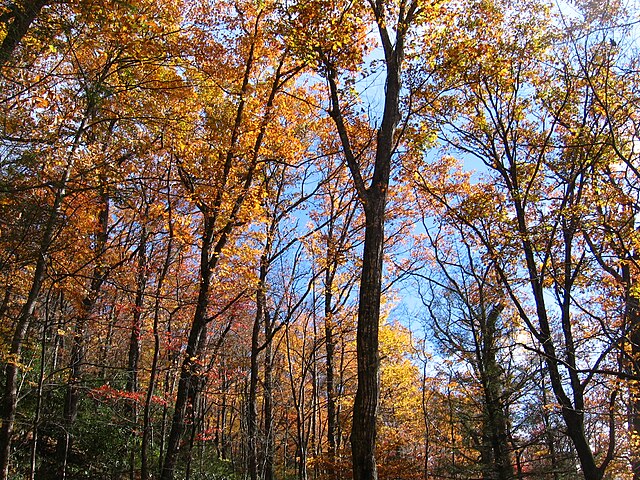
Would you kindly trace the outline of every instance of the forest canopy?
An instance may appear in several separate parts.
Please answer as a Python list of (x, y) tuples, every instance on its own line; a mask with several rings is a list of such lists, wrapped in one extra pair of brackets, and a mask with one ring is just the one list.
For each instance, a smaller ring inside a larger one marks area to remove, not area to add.
[(42, 479), (459, 480), (640, 480), (640, 199), (640, 9), (637, 2), (576, 0), (566, 2), (485, 0), (13, 0), (0, 5), (0, 480)]

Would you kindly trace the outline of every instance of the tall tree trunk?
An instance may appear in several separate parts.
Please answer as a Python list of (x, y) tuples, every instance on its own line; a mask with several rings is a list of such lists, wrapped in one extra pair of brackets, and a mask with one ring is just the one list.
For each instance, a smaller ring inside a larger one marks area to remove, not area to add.
[(143, 418), (143, 431), (141, 443), (141, 480), (150, 480), (151, 474), (149, 463), (149, 446), (152, 434), (151, 421), (151, 411), (160, 355), (160, 334), (159, 330), (160, 314), (160, 301), (165, 280), (171, 265), (173, 250), (173, 241), (174, 235), (169, 181), (170, 175), (170, 171), (167, 175), (167, 194), (168, 216), (168, 239), (164, 263), (156, 282), (153, 316), (153, 336), (154, 342), (152, 362), (150, 372), (150, 376), (145, 399)]
[(377, 469), (375, 457), (376, 443), (376, 420), (379, 398), (379, 365), (378, 336), (382, 282), (385, 214), (391, 169), (392, 158), (395, 153), (398, 139), (396, 130), (401, 118), (399, 107), (400, 99), (402, 64), (404, 60), (406, 36), (419, 6), (417, 1), (401, 2), (393, 33), (389, 31), (390, 18), (382, 2), (372, 0), (371, 5), (379, 33), (385, 60), (386, 72), (383, 115), (378, 131), (373, 172), (370, 183), (366, 185), (360, 162), (353, 148), (343, 113), (338, 86), (338, 73), (330, 60), (322, 56), (327, 72), (330, 94), (330, 114), (335, 123), (342, 146), (342, 150), (365, 214), (365, 236), (360, 283), (357, 334), (357, 389), (354, 404), (351, 438), (354, 480), (377, 480)]
[(263, 381), (264, 391), (264, 406), (263, 410), (264, 414), (263, 424), (264, 438), (264, 463), (263, 480), (274, 480), (274, 453), (273, 410), (273, 378), (272, 325), (270, 315), (265, 310), (265, 335), (268, 340), (265, 346), (264, 363), (264, 377)]
[[(264, 290), (266, 283), (268, 251), (271, 247), (268, 241), (262, 256), (259, 278), (259, 286), (256, 292), (256, 314), (252, 331), (250, 374), (248, 397), (247, 439), (248, 470), (250, 480), (261, 478), (272, 480), (273, 476), (273, 444), (271, 428), (273, 419), (272, 404), (272, 340), (273, 336), (271, 319), (267, 309), (266, 298)], [(263, 388), (263, 428), (261, 433), (258, 427), (258, 417), (257, 392), (259, 380), (259, 353), (265, 350), (263, 362), (264, 368)], [(261, 327), (264, 323), (264, 343), (260, 342)], [(263, 456), (261, 463), (263, 467), (261, 472), (258, 466), (261, 452)]]
[[(141, 232), (140, 242), (138, 246), (138, 259), (136, 285), (136, 290), (130, 335), (127, 368), (127, 380), (125, 388), (128, 393), (136, 393), (138, 389), (138, 372), (141, 349), (142, 313), (145, 291), (147, 280), (147, 252), (147, 238), (148, 234), (144, 225)], [(130, 405), (131, 414), (135, 415), (135, 411), (134, 405)]]
[(37, 449), (39, 438), (40, 421), (42, 410), (44, 381), (45, 377), (45, 370), (47, 346), (47, 334), (51, 323), (50, 320), (53, 317), (56, 306), (51, 307), (51, 300), (47, 295), (44, 318), (40, 343), (40, 362), (36, 395), (36, 404), (33, 423), (33, 433), (31, 446), (29, 480), (35, 480), (37, 468)]
[[(10, 347), (9, 354), (12, 361), (8, 361), (5, 367), (5, 382), (1, 410), (0, 445), (0, 480), (7, 480), (10, 457), (12, 436), (15, 423), (18, 395), (18, 383), (19, 367), (22, 348), (37, 302), (45, 276), (49, 253), (54, 237), (63, 202), (66, 195), (66, 189), (73, 167), (73, 161), (69, 160), (67, 167), (60, 183), (40, 244), (31, 285), (27, 299), (19, 313)], [(80, 133), (77, 134), (76, 143), (79, 139)], [(70, 159), (74, 155), (72, 150)], [(84, 128), (81, 126), (80, 131)]]
[[(637, 284), (632, 274), (632, 269), (639, 256), (631, 252), (629, 263), (622, 268), (622, 277), (625, 287), (625, 312), (628, 334), (628, 342), (630, 349), (630, 357), (626, 362), (626, 368), (631, 375), (637, 375), (640, 370), (640, 299), (636, 291)], [(629, 387), (629, 397), (630, 401), (628, 422), (630, 433), (631, 443), (630, 448), (631, 452), (631, 464), (633, 480), (640, 480), (640, 387), (634, 382)]]
[[(133, 440), (135, 440), (136, 431), (138, 426), (138, 410), (137, 401), (134, 395), (138, 392), (139, 386), (138, 374), (141, 350), (142, 316), (147, 278), (147, 247), (148, 233), (145, 225), (141, 226), (140, 241), (138, 247), (137, 260), (136, 290), (129, 343), (126, 390), (131, 396), (126, 405), (127, 413), (130, 419), (131, 425), (131, 435)], [(130, 479), (133, 480), (135, 475), (135, 462), (136, 450), (134, 441), (130, 453)]]
[(247, 461), (249, 480), (257, 480), (259, 475), (258, 468), (258, 425), (257, 402), (257, 391), (259, 379), (259, 368), (258, 363), (260, 350), (260, 328), (263, 316), (264, 300), (264, 292), (261, 291), (264, 286), (260, 283), (257, 294), (256, 307), (256, 314), (252, 331), (251, 343), (250, 374), (248, 395), (247, 426)]
[[(333, 329), (333, 324), (331, 316), (331, 311), (327, 312), (327, 306), (330, 305), (331, 299), (325, 298), (325, 336), (326, 358), (326, 382), (327, 404), (327, 433), (329, 466), (329, 474), (330, 478), (335, 478), (336, 474), (337, 434), (337, 418), (336, 411), (334, 357), (335, 351), (335, 343)], [(332, 295), (329, 293), (325, 293), (325, 297)]]
[(200, 265), (200, 282), (198, 298), (179, 377), (178, 388), (166, 451), (161, 473), (161, 480), (173, 480), (181, 441), (185, 426), (185, 421), (191, 416), (191, 412), (196, 406), (188, 403), (194, 399), (194, 391), (198, 389), (200, 381), (201, 369), (199, 364), (201, 353), (206, 340), (207, 330), (207, 321), (206, 317), (209, 304), (210, 287), (213, 267), (216, 257), (212, 263), (211, 251), (212, 247), (214, 223), (211, 217), (205, 214), (202, 241)]
[[(221, 178), (218, 179), (221, 185), (216, 194), (211, 206), (201, 202), (197, 205), (204, 217), (200, 265), (200, 281), (198, 298), (181, 371), (171, 428), (161, 474), (161, 480), (173, 480), (180, 442), (184, 429), (189, 400), (193, 401), (202, 383), (200, 368), (198, 363), (207, 335), (207, 311), (209, 304), (210, 287), (212, 275), (222, 252), (238, 223), (237, 218), (252, 185), (260, 152), (276, 94), (282, 86), (280, 72), (282, 63), (277, 68), (264, 115), (249, 158), (247, 168), (242, 177), (240, 190), (230, 202), (232, 206), (227, 219), (220, 225), (216, 225), (223, 207), (226, 186), (231, 176), (232, 169), (238, 159), (236, 150), (241, 134), (241, 130), (254, 60), (257, 37), (263, 11), (261, 9), (255, 18), (253, 32), (245, 65), (241, 88), (229, 145), (225, 155), (220, 154), (224, 162)], [(180, 169), (181, 178), (187, 189), (195, 195), (194, 184), (188, 173)]]
[[(561, 409), (561, 414), (566, 427), (566, 433), (571, 440), (576, 451), (585, 480), (599, 480), (603, 478), (604, 468), (611, 459), (608, 455), (599, 468), (597, 464), (591, 446), (587, 440), (584, 422), (584, 388), (578, 378), (575, 363), (575, 348), (573, 344), (570, 306), (572, 291), (571, 284), (574, 280), (571, 251), (573, 232), (567, 228), (563, 228), (563, 236), (565, 251), (565, 266), (561, 319), (565, 342), (565, 349), (570, 380), (569, 387), (573, 400), (568, 396), (560, 370), (560, 361), (557, 353), (547, 309), (544, 289), (539, 272), (527, 222), (526, 208), (515, 191), (513, 195), (519, 232), (522, 236), (522, 247), (529, 276), (529, 282), (535, 303), (539, 327), (534, 333), (545, 354), (545, 360), (552, 390)], [(512, 184), (518, 185), (517, 178)]]
[(386, 195), (382, 191), (379, 198), (369, 198), (365, 211), (366, 226), (359, 300), (357, 335), (357, 388), (353, 412), (353, 423), (351, 435), (354, 480), (377, 480), (377, 468), (375, 458), (377, 428), (376, 423), (379, 394), (379, 365), (378, 336), (380, 312), (384, 234), (384, 216)]
[(100, 210), (98, 216), (98, 230), (95, 234), (95, 247), (94, 252), (96, 264), (92, 275), (88, 293), (82, 301), (74, 329), (70, 358), (69, 373), (65, 396), (63, 418), (63, 430), (58, 438), (56, 450), (57, 472), (59, 478), (63, 480), (66, 476), (66, 469), (69, 453), (72, 447), (74, 425), (78, 414), (82, 380), (86, 353), (86, 336), (88, 323), (93, 313), (99, 294), (108, 272), (103, 264), (108, 236), (109, 214), (109, 199), (106, 188), (103, 184), (100, 201)]

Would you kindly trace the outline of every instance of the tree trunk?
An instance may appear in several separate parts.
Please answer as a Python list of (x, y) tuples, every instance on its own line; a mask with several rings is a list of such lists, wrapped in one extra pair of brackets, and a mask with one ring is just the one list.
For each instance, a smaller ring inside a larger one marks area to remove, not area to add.
[(375, 457), (376, 441), (376, 420), (379, 398), (379, 365), (378, 336), (382, 282), (385, 214), (391, 169), (392, 158), (395, 153), (398, 140), (396, 129), (401, 118), (399, 110), (402, 66), (404, 58), (405, 38), (409, 27), (412, 23), (418, 6), (417, 1), (403, 2), (396, 22), (393, 43), (387, 24), (389, 20), (381, 2), (371, 3), (384, 53), (386, 72), (384, 109), (380, 126), (378, 130), (373, 172), (370, 185), (366, 185), (359, 159), (352, 148), (352, 144), (342, 111), (335, 67), (328, 59), (324, 58), (330, 92), (330, 114), (335, 123), (342, 146), (342, 150), (365, 214), (365, 236), (360, 283), (357, 334), (357, 369), (358, 383), (354, 405), (351, 439), (354, 480), (377, 480), (377, 470)]
[(27, 33), (29, 28), (44, 6), (51, 2), (48, 0), (25, 0), (22, 7), (19, 2), (14, 2), (9, 8), (9, 12), (2, 16), (5, 24), (9, 21), (7, 20), (12, 20), (7, 28), (5, 37), (0, 46), (0, 67), (10, 60), (14, 51)]
[(205, 214), (202, 242), (200, 265), (200, 282), (198, 298), (186, 349), (182, 363), (178, 385), (178, 390), (174, 407), (174, 411), (161, 474), (161, 480), (173, 480), (181, 440), (185, 426), (185, 422), (195, 405), (189, 405), (189, 400), (193, 401), (195, 392), (199, 387), (201, 371), (199, 363), (207, 332), (206, 316), (209, 304), (209, 299), (212, 270), (215, 260), (211, 257), (214, 223), (211, 217)]
[[(622, 277), (625, 287), (625, 312), (630, 350), (630, 357), (626, 362), (626, 369), (632, 376), (638, 374), (640, 362), (640, 299), (635, 291), (636, 285), (632, 273), (633, 264), (638, 260), (638, 255), (631, 253), (629, 263), (622, 268)], [(630, 450), (631, 454), (631, 464), (633, 480), (640, 480), (640, 389), (636, 383), (629, 385), (629, 417), (628, 422), (631, 440)]]
[[(128, 358), (126, 391), (132, 394), (136, 393), (138, 389), (138, 368), (140, 359), (142, 322), (142, 313), (147, 276), (146, 270), (147, 257), (146, 253), (147, 245), (147, 235), (146, 227), (143, 225), (138, 250), (138, 258), (135, 301), (130, 336)], [(134, 405), (130, 405), (131, 414), (135, 415), (134, 409)]]
[[(12, 436), (15, 422), (17, 405), (19, 365), (22, 347), (35, 309), (37, 300), (44, 280), (49, 251), (53, 240), (63, 201), (66, 195), (66, 189), (73, 167), (73, 161), (69, 161), (55, 198), (54, 203), (41, 240), (30, 290), (26, 301), (19, 314), (13, 336), (9, 353), (11, 361), (7, 362), (5, 369), (5, 386), (2, 401), (0, 437), (0, 480), (7, 480), (8, 474)], [(79, 131), (82, 131), (82, 125)]]
[[(522, 249), (529, 275), (529, 282), (535, 303), (539, 326), (539, 330), (534, 333), (541, 344), (545, 354), (545, 359), (552, 390), (561, 409), (561, 413), (566, 427), (566, 433), (571, 440), (576, 451), (585, 480), (602, 480), (604, 469), (597, 466), (591, 447), (585, 436), (584, 415), (584, 391), (577, 378), (577, 370), (574, 366), (569, 369), (570, 385), (573, 403), (567, 394), (559, 367), (559, 359), (556, 349), (547, 310), (544, 291), (537, 265), (533, 246), (530, 239), (525, 208), (521, 200), (513, 193), (519, 232), (522, 236)], [(563, 301), (561, 319), (565, 341), (565, 349), (569, 367), (575, 362), (575, 349), (573, 343), (571, 329), (571, 313), (568, 306), (570, 302), (571, 285), (563, 285)], [(565, 269), (571, 269), (571, 232), (564, 231), (565, 249)], [(565, 282), (573, 281), (573, 274), (565, 275)], [(605, 458), (603, 462), (603, 467), (610, 459)]]
[(98, 217), (99, 229), (95, 234), (95, 242), (96, 246), (94, 252), (96, 264), (94, 268), (88, 292), (82, 302), (75, 326), (70, 359), (70, 371), (66, 390), (63, 417), (63, 431), (57, 440), (56, 455), (58, 477), (63, 480), (66, 476), (66, 467), (73, 440), (73, 429), (78, 413), (80, 394), (80, 390), (86, 353), (86, 335), (88, 323), (91, 317), (102, 286), (106, 278), (107, 270), (103, 264), (108, 236), (109, 214), (109, 196), (104, 186), (100, 199), (101, 203)]
[(141, 443), (141, 480), (149, 480), (151, 476), (149, 464), (149, 445), (151, 438), (151, 408), (157, 374), (160, 351), (160, 334), (159, 330), (160, 312), (160, 300), (162, 293), (162, 289), (171, 264), (173, 240), (173, 231), (171, 201), (169, 197), (169, 191), (167, 191), (167, 200), (169, 216), (168, 221), (168, 225), (169, 235), (164, 263), (156, 283), (153, 319), (153, 333), (154, 343), (152, 363), (150, 371), (150, 376), (145, 399), (143, 418), (143, 431)]
[(263, 382), (264, 388), (264, 418), (263, 422), (264, 428), (264, 463), (263, 480), (274, 480), (274, 473), (273, 469), (274, 455), (273, 418), (273, 377), (272, 332), (272, 326), (270, 316), (265, 311), (265, 335), (267, 339), (267, 343), (265, 347), (264, 362), (264, 378)]
[(257, 294), (257, 309), (252, 332), (250, 367), (250, 376), (248, 396), (247, 427), (247, 459), (249, 480), (258, 480), (258, 454), (257, 389), (259, 378), (258, 364), (260, 324), (263, 314), (262, 309), (263, 303), (260, 299), (263, 295), (260, 291)]
[(357, 390), (354, 403), (352, 432), (350, 437), (352, 449), (354, 480), (377, 480), (377, 470), (375, 458), (377, 428), (376, 423), (379, 395), (379, 365), (378, 338), (381, 292), (383, 255), (385, 194), (381, 199), (370, 197), (365, 210), (366, 227), (359, 300), (357, 335)]
[(325, 288), (325, 336), (326, 358), (326, 382), (327, 404), (327, 427), (328, 457), (329, 463), (328, 467), (330, 479), (336, 479), (336, 462), (337, 446), (336, 442), (337, 430), (336, 400), (335, 397), (335, 378), (334, 365), (335, 345), (333, 333), (332, 308), (332, 295), (331, 291), (332, 285), (327, 284)]
[[(127, 412), (131, 422), (131, 435), (134, 440), (138, 425), (138, 413), (137, 402), (134, 396), (137, 392), (139, 387), (138, 373), (141, 349), (142, 315), (147, 277), (147, 233), (146, 226), (143, 224), (140, 235), (140, 242), (138, 246), (138, 256), (136, 282), (136, 291), (129, 344), (126, 391), (132, 395), (126, 405)], [(132, 448), (130, 454), (130, 479), (133, 480), (135, 473), (135, 463), (136, 449)], [(136, 445), (133, 441), (131, 445)]]
[(37, 468), (37, 449), (39, 436), (40, 422), (42, 410), (44, 381), (45, 377), (45, 369), (47, 346), (47, 334), (51, 323), (50, 320), (57, 305), (50, 307), (50, 297), (47, 298), (40, 342), (40, 363), (37, 388), (36, 393), (36, 404), (33, 423), (33, 436), (31, 446), (29, 480), (35, 480)]

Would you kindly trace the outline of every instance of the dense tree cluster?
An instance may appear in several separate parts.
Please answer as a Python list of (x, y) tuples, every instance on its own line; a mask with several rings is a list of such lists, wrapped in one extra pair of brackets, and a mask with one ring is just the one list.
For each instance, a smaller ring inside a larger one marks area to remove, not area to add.
[(560, 6), (543, 1), (471, 0), (214, 0), (16, 0), (0, 8), (0, 479), (348, 479), (586, 479), (640, 479), (640, 235), (636, 219), (640, 205), (640, 57), (636, 41), (640, 11), (632, 4), (578, 0)]

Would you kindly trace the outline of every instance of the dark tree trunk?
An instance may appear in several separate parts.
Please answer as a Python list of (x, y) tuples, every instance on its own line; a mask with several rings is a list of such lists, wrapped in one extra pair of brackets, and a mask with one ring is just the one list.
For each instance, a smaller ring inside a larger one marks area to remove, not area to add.
[(9, 8), (9, 12), (3, 15), (2, 19), (5, 24), (9, 23), (5, 37), (0, 46), (0, 67), (10, 60), (14, 51), (27, 33), (29, 28), (41, 11), (44, 6), (50, 3), (50, 0), (25, 0), (21, 6), (19, 2), (14, 2)]
[[(568, 396), (560, 370), (560, 362), (552, 332), (551, 324), (548, 316), (544, 289), (538, 269), (528, 226), (525, 206), (516, 191), (512, 192), (519, 232), (522, 236), (522, 250), (529, 276), (529, 282), (535, 303), (539, 327), (537, 329), (527, 320), (532, 331), (541, 345), (545, 355), (545, 360), (552, 390), (560, 407), (567, 435), (571, 440), (576, 451), (585, 480), (601, 480), (606, 466), (612, 458), (613, 450), (609, 451), (599, 468), (596, 462), (591, 446), (586, 437), (584, 421), (584, 387), (579, 380), (575, 361), (576, 351), (573, 342), (570, 305), (574, 278), (572, 269), (574, 266), (571, 254), (573, 231), (563, 224), (563, 236), (565, 251), (565, 282), (562, 286), (563, 293), (561, 319), (564, 338), (564, 347), (569, 373), (569, 386), (572, 399)], [(501, 173), (511, 185), (519, 186), (519, 179), (516, 172), (503, 169)]]
[[(131, 435), (135, 437), (138, 424), (138, 411), (137, 402), (133, 396), (137, 393), (139, 386), (138, 372), (141, 350), (142, 315), (147, 277), (147, 232), (146, 227), (143, 224), (140, 235), (140, 241), (138, 248), (136, 291), (129, 344), (127, 371), (127, 382), (125, 388), (132, 396), (126, 405), (127, 413), (131, 422)], [(132, 448), (130, 454), (130, 479), (133, 480), (135, 473), (135, 463), (136, 449)]]
[(388, 28), (388, 13), (380, 2), (371, 2), (384, 53), (386, 72), (383, 115), (378, 131), (372, 178), (368, 187), (357, 155), (352, 148), (352, 143), (343, 113), (338, 85), (338, 73), (330, 60), (322, 56), (326, 68), (330, 92), (330, 114), (334, 121), (342, 146), (343, 153), (365, 212), (365, 236), (360, 284), (357, 335), (357, 369), (358, 383), (354, 405), (351, 438), (354, 480), (377, 480), (377, 470), (375, 457), (376, 443), (376, 419), (378, 407), (379, 386), (378, 382), (379, 368), (378, 335), (382, 281), (385, 214), (392, 162), (398, 140), (396, 130), (401, 118), (399, 110), (402, 66), (404, 58), (405, 41), (408, 29), (413, 22), (418, 5), (416, 1), (402, 2), (395, 25), (394, 42)]
[(336, 465), (337, 445), (336, 441), (337, 431), (337, 418), (336, 411), (334, 358), (335, 352), (335, 343), (333, 330), (332, 309), (332, 299), (331, 284), (327, 283), (325, 289), (325, 336), (326, 358), (326, 381), (327, 403), (327, 432), (329, 467), (329, 476), (333, 479), (336, 475)]
[[(129, 344), (126, 391), (133, 394), (138, 391), (138, 367), (140, 359), (142, 322), (142, 314), (147, 277), (147, 235), (146, 227), (142, 226), (140, 241), (138, 248), (138, 258), (135, 301), (133, 313)], [(133, 404), (130, 413), (134, 414)]]
[(259, 344), (261, 318), (263, 315), (263, 293), (259, 291), (257, 294), (257, 309), (252, 332), (250, 367), (250, 376), (248, 396), (247, 415), (247, 462), (249, 476), (250, 480), (257, 480), (258, 476), (258, 439), (257, 390), (259, 378), (258, 356), (260, 351)]
[(141, 444), (141, 480), (149, 480), (151, 476), (149, 461), (149, 447), (152, 432), (151, 425), (151, 409), (157, 374), (160, 351), (160, 334), (159, 330), (160, 312), (160, 301), (163, 285), (171, 265), (173, 245), (173, 225), (169, 181), (169, 172), (167, 175), (167, 202), (169, 215), (168, 220), (168, 239), (165, 258), (162, 269), (157, 280), (155, 290), (155, 297), (153, 315), (153, 334), (154, 342), (152, 363), (150, 372), (150, 376), (145, 399), (143, 418), (143, 430)]
[[(45, 277), (49, 251), (53, 241), (64, 198), (66, 194), (66, 189), (74, 163), (70, 161), (62, 178), (41, 241), (31, 285), (27, 299), (20, 312), (17, 320), (11, 344), (9, 354), (15, 361), (7, 362), (5, 369), (5, 386), (3, 394), (1, 409), (0, 446), (0, 480), (7, 480), (11, 448), (11, 443), (15, 422), (17, 405), (19, 365), (22, 348), (36, 305)], [(78, 133), (76, 140), (80, 137)]]
[[(256, 292), (256, 313), (252, 333), (250, 375), (248, 398), (248, 407), (247, 430), (248, 443), (247, 447), (249, 479), (256, 480), (260, 477), (266, 480), (273, 480), (273, 443), (271, 435), (272, 415), (272, 350), (273, 328), (270, 316), (267, 310), (265, 290), (268, 267), (267, 263), (271, 247), (271, 242), (267, 241), (261, 259), (258, 288)], [(262, 383), (264, 388), (263, 397), (263, 432), (258, 431), (258, 416), (257, 393), (259, 380), (259, 353), (264, 350), (264, 377)], [(264, 343), (259, 342), (262, 329), (264, 333)], [(258, 467), (259, 459), (263, 467), (262, 472)], [(263, 454), (262, 460), (259, 455)]]
[(263, 422), (264, 428), (264, 462), (263, 480), (274, 480), (274, 472), (273, 468), (274, 456), (273, 415), (273, 379), (272, 328), (271, 319), (267, 312), (265, 312), (265, 335), (267, 339), (267, 344), (265, 345), (264, 364), (264, 377), (263, 381), (264, 389), (264, 418)]
[[(207, 328), (207, 312), (209, 300), (211, 278), (221, 253), (234, 229), (238, 226), (237, 218), (252, 185), (259, 158), (259, 154), (269, 121), (276, 94), (283, 85), (280, 74), (281, 63), (277, 69), (266, 105), (266, 110), (247, 163), (247, 168), (242, 177), (240, 190), (230, 203), (232, 207), (227, 219), (218, 226), (226, 192), (225, 188), (231, 177), (231, 172), (238, 159), (236, 150), (240, 137), (247, 95), (250, 89), (250, 79), (253, 67), (258, 30), (262, 15), (261, 11), (255, 19), (254, 27), (242, 81), (240, 100), (236, 108), (234, 125), (232, 129), (230, 143), (225, 155), (220, 156), (225, 160), (220, 180), (221, 185), (210, 205), (199, 203), (198, 207), (204, 215), (204, 222), (200, 267), (200, 283), (198, 299), (179, 380), (174, 413), (160, 480), (173, 480), (181, 438), (184, 430), (187, 407), (193, 408), (196, 395), (203, 382), (198, 361), (206, 342)], [(187, 189), (194, 193), (193, 181), (185, 171), (181, 169), (180, 174)]]
[(369, 198), (365, 212), (366, 227), (359, 300), (357, 335), (357, 389), (354, 403), (352, 432), (350, 438), (352, 447), (354, 480), (374, 480), (378, 477), (375, 457), (377, 428), (376, 423), (379, 394), (379, 366), (378, 337), (380, 309), (384, 231), (385, 194), (381, 193), (382, 198), (378, 199)]
[(206, 316), (208, 308), (212, 270), (212, 259), (210, 254), (214, 225), (210, 217), (205, 216), (204, 233), (202, 239), (202, 245), (200, 267), (200, 282), (199, 293), (193, 320), (181, 369), (170, 432), (167, 442), (166, 452), (161, 473), (161, 480), (173, 480), (180, 447), (180, 443), (185, 427), (185, 423), (195, 405), (189, 404), (189, 400), (193, 401), (195, 391), (199, 386), (201, 374), (199, 360), (206, 336), (207, 330)]
[(64, 426), (63, 431), (58, 438), (56, 450), (56, 457), (58, 477), (63, 480), (66, 476), (66, 467), (73, 440), (73, 429), (78, 413), (82, 381), (86, 352), (86, 334), (89, 321), (93, 313), (99, 294), (108, 272), (103, 264), (108, 236), (109, 214), (109, 199), (106, 187), (102, 188), (100, 211), (98, 217), (99, 229), (95, 234), (95, 247), (94, 251), (96, 266), (94, 267), (88, 293), (83, 300), (75, 325), (70, 358), (69, 375), (66, 390), (63, 416)]

